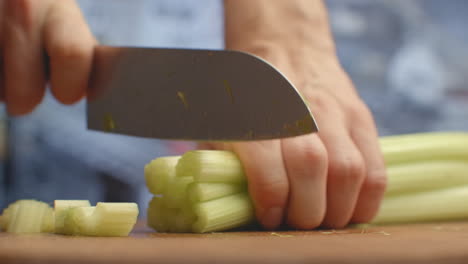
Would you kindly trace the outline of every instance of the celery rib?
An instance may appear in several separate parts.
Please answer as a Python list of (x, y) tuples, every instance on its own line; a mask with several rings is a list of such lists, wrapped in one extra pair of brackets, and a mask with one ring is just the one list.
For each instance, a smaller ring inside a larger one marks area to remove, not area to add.
[(246, 179), (241, 162), (233, 152), (227, 151), (199, 150), (195, 151), (191, 151), (184, 153), (176, 166), (176, 173), (178, 177), (191, 176), (198, 182), (244, 182)]
[(193, 228), (194, 232), (202, 233), (229, 229), (242, 226), (250, 223), (255, 219), (254, 208), (248, 194), (246, 193), (240, 193), (201, 203), (196, 204), (194, 210), (197, 217), (197, 222), (194, 223)]
[(468, 162), (465, 162), (457, 160), (433, 160), (435, 161), (430, 161), (407, 163), (400, 164), (392, 166), (387, 169), (388, 179), (388, 186), (385, 196), (391, 196), (409, 193), (413, 193), (457, 186), (462, 185), (468, 185)]
[(384, 199), (378, 214), (372, 223), (377, 224), (411, 223), (416, 222), (443, 221), (468, 219), (468, 208), (467, 204), (468, 198), (468, 186), (458, 187), (448, 188), (419, 193), (401, 195)]
[(387, 166), (398, 164), (420, 161), (447, 160), (460, 160), (466, 162), (468, 162), (468, 133), (447, 133), (428, 133), (393, 136), (386, 138), (380, 140), (382, 152)]

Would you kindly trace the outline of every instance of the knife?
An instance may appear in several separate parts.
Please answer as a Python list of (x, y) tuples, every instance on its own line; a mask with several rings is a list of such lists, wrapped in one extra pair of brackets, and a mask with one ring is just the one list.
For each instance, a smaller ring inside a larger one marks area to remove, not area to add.
[(87, 112), (87, 121), (88, 129), (143, 137), (178, 140), (215, 141), (242, 141), (271, 139), (297, 136), (318, 131), (317, 125), (306, 103), (292, 83), (273, 66), (259, 57), (238, 51), (122, 47), (96, 46), (88, 93)]

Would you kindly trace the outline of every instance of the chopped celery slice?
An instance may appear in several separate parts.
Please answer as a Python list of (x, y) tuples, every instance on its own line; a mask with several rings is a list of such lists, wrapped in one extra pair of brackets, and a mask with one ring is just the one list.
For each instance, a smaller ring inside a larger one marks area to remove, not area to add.
[(138, 212), (138, 206), (134, 203), (97, 203), (96, 207), (76, 207), (69, 209), (65, 219), (64, 230), (66, 234), (74, 235), (95, 236), (127, 236), (133, 228), (137, 220)]
[(175, 177), (175, 167), (180, 157), (178, 156), (169, 156), (167, 157), (161, 157), (153, 160), (145, 166), (144, 172), (146, 184), (150, 192), (154, 194), (163, 194), (166, 187), (171, 178)]
[(225, 196), (242, 192), (246, 191), (246, 184), (226, 183), (205, 183), (195, 182), (190, 185), (188, 191), (189, 199), (192, 203), (201, 202), (207, 201)]
[(54, 219), (53, 215), (54, 213), (51, 207), (47, 204), (43, 202), (34, 200), (19, 200), (11, 204), (10, 204), (8, 208), (4, 210), (2, 220), (2, 226), (7, 232), (16, 233), (34, 233), (49, 232), (53, 231)]
[(188, 151), (183, 155), (177, 164), (176, 169), (176, 173), (178, 177), (190, 176), (194, 177), (194, 180), (198, 182), (244, 182), (246, 179), (242, 165), (236, 154), (230, 151), (202, 150)]
[(97, 203), (96, 208), (93, 214), (94, 226), (94, 235), (99, 236), (126, 236), (130, 233), (137, 221), (139, 211), (136, 203), (101, 203)]
[(82, 206), (89, 207), (91, 203), (87, 200), (55, 200), (54, 202), (55, 220), (55, 233), (60, 234), (65, 234), (64, 227), (65, 216), (66, 216), (68, 212), (67, 212), (70, 208), (79, 207), (84, 207)]
[(62, 230), (62, 234), (69, 235), (73, 235), (94, 236), (94, 229), (92, 221), (92, 215), (95, 210), (95, 206), (90, 206), (84, 207), (72, 207), (64, 210), (64, 224)]
[(255, 219), (254, 208), (252, 203), (247, 193), (240, 193), (205, 202), (194, 204), (194, 211), (197, 217), (197, 220), (193, 226), (193, 231), (200, 233), (223, 230), (239, 227), (247, 224), (251, 222)]

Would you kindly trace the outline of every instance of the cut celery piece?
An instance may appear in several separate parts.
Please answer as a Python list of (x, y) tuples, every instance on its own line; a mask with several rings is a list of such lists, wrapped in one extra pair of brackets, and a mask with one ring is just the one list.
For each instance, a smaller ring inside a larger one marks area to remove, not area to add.
[(139, 211), (136, 203), (97, 203), (96, 208), (91, 218), (94, 220), (94, 235), (99, 236), (126, 236), (130, 233), (137, 221)]
[(193, 182), (193, 177), (175, 177), (167, 187), (163, 197), (164, 197), (165, 206), (169, 208), (179, 208), (183, 206), (186, 202), (188, 198), (186, 194), (189, 184)]
[(194, 204), (194, 212), (197, 216), (197, 220), (193, 226), (193, 232), (202, 233), (216, 231), (220, 231), (242, 226), (254, 221), (255, 217), (253, 205), (247, 193), (240, 193), (201, 203)]
[(246, 179), (242, 165), (236, 154), (230, 151), (210, 150), (196, 150), (187, 152), (180, 159), (176, 167), (176, 173), (178, 177), (190, 176), (194, 177), (194, 180), (198, 182), (244, 182)]
[(378, 214), (372, 223), (377, 224), (385, 224), (408, 223), (418, 222), (443, 221), (459, 220), (468, 218), (468, 186), (463, 186), (418, 193), (413, 193), (401, 195), (384, 199)]
[(226, 183), (205, 183), (195, 182), (189, 185), (188, 192), (189, 200), (193, 203), (199, 202), (203, 202), (222, 197), (246, 191), (246, 184)]
[(65, 219), (64, 229), (66, 234), (74, 235), (95, 236), (127, 236), (133, 228), (137, 220), (138, 212), (138, 206), (134, 203), (97, 203), (96, 207), (77, 207), (69, 209)]
[(457, 160), (433, 160), (435, 161), (421, 162), (416, 162), (391, 165), (387, 170), (388, 178), (388, 185), (385, 196), (391, 196), (409, 193), (414, 193), (463, 185), (468, 185), (468, 162), (465, 162)]
[(16, 233), (32, 233), (51, 232), (51, 225), (53, 228), (53, 210), (49, 205), (43, 202), (34, 200), (19, 200), (9, 206), (4, 214), (5, 217), (2, 221), (7, 232)]
[(54, 233), (55, 231), (55, 214), (53, 208), (49, 207), (48, 207), (46, 212), (44, 215), (41, 227), (41, 232), (44, 233)]
[(70, 208), (79, 207), (90, 207), (90, 202), (87, 200), (55, 200), (54, 202), (55, 220), (55, 233), (60, 234), (65, 234), (64, 227), (65, 216), (66, 216), (68, 212), (67, 212)]
[(445, 132), (447, 133), (426, 133), (402, 135), (386, 137), (380, 139), (380, 144), (387, 166), (418, 161), (445, 160), (462, 160), (468, 162), (468, 133)]
[(64, 210), (64, 224), (60, 234), (72, 235), (93, 236), (94, 234), (94, 227), (92, 221), (92, 216), (95, 210), (95, 206), (89, 206), (85, 207), (82, 206), (78, 207), (72, 207)]
[(145, 166), (144, 172), (146, 184), (150, 192), (154, 194), (163, 194), (166, 187), (170, 179), (175, 176), (175, 167), (180, 157), (178, 156), (169, 156), (167, 157), (161, 157), (153, 160)]

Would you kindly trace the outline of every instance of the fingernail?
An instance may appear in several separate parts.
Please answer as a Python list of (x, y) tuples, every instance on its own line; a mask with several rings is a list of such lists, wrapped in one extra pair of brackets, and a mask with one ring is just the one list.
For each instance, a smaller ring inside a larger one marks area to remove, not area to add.
[(274, 207), (267, 209), (263, 215), (262, 216), (262, 222), (263, 226), (267, 229), (273, 229), (278, 227), (282, 222), (283, 214), (283, 212), (282, 208), (278, 207)]

